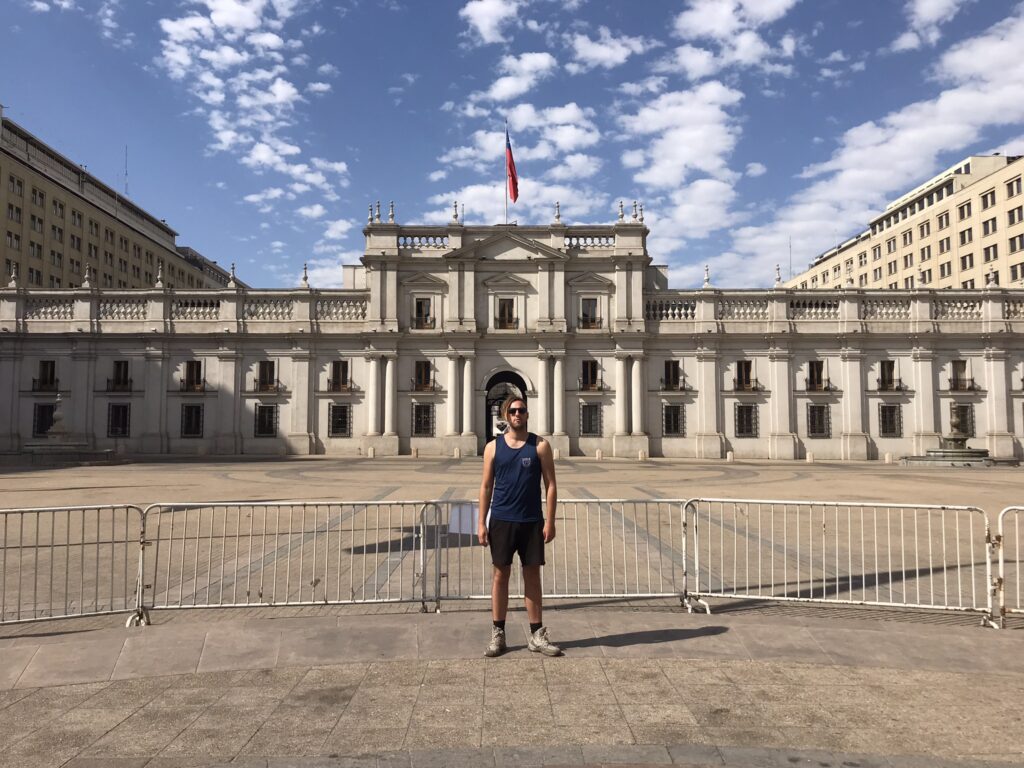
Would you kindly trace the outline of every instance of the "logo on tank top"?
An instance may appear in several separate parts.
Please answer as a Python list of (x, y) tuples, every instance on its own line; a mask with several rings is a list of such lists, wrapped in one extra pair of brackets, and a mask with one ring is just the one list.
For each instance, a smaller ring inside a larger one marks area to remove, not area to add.
[(527, 468), (531, 467), (532, 461), (532, 457), (521, 457), (521, 463), (522, 467)]

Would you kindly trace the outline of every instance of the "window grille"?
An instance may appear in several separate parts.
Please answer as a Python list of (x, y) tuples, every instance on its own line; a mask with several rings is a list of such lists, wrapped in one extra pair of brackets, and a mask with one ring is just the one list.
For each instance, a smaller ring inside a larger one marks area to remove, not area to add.
[(889, 404), (879, 403), (879, 437), (898, 438), (902, 437), (902, 423), (901, 406), (898, 404)]
[(254, 437), (276, 437), (278, 429), (278, 406), (257, 404), (255, 407), (255, 416)]
[(735, 406), (735, 436), (738, 438), (754, 438), (758, 437), (758, 406), (753, 404), (743, 404), (737, 403)]
[(831, 438), (830, 409), (827, 404), (808, 404), (807, 409), (807, 429), (809, 438)]
[(108, 421), (107, 436), (113, 438), (125, 438), (130, 436), (130, 404), (109, 403), (108, 406)]
[(580, 403), (580, 436), (589, 437), (598, 437), (602, 435), (602, 411), (601, 404), (597, 403)]
[(664, 404), (663, 409), (663, 436), (681, 437), (685, 436), (685, 411), (683, 406), (679, 404)]
[(434, 404), (414, 403), (412, 411), (412, 437), (435, 437), (435, 431)]
[(33, 424), (33, 437), (43, 437), (48, 433), (53, 424), (53, 417), (55, 406), (52, 404), (34, 403)]
[(351, 412), (351, 406), (347, 404), (331, 404), (329, 407), (329, 437), (352, 437)]
[(960, 422), (960, 432), (971, 438), (975, 437), (975, 429), (974, 408), (973, 404), (964, 404), (950, 403), (950, 421), (952, 425), (954, 413), (958, 413)]
[(180, 436), (183, 438), (202, 438), (204, 426), (204, 406), (201, 404), (183, 404), (181, 410), (181, 429)]

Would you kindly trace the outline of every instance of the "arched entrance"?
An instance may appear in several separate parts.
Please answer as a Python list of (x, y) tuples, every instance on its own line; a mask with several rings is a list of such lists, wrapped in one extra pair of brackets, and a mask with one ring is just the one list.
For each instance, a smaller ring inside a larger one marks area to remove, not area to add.
[(506, 424), (498, 417), (501, 404), (509, 395), (513, 395), (526, 399), (527, 386), (523, 378), (515, 372), (509, 371), (500, 371), (492, 376), (488, 381), (486, 386), (484, 423), (486, 442), (492, 441), (497, 434), (504, 431)]

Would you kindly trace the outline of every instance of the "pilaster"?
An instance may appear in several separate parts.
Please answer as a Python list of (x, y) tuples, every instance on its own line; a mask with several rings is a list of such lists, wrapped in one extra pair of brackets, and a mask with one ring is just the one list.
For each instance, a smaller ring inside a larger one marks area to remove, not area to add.
[(1006, 458), (1015, 456), (1014, 435), (1009, 431), (1010, 417), (1010, 399), (1007, 393), (1012, 389), (1007, 363), (1009, 356), (1007, 351), (989, 347), (984, 352), (986, 398), (985, 402), (988, 430), (985, 434), (986, 447), (993, 458)]
[(244, 356), (233, 348), (222, 345), (216, 354), (219, 370), (217, 378), (217, 425), (214, 437), (214, 449), (217, 454), (226, 455), (236, 455), (242, 452), (241, 418), (243, 409), (244, 373), (241, 364)]
[[(696, 353), (697, 385), (698, 390), (697, 407), (697, 430), (695, 436), (695, 446), (697, 458), (723, 458), (724, 436), (720, 430), (719, 421), (720, 380), (719, 361), (720, 357), (717, 351), (706, 347), (699, 347)], [(698, 302), (699, 311), (704, 302)], [(713, 301), (709, 306), (713, 314)]]
[(310, 408), (316, 403), (313, 391), (314, 378), (312, 368), (315, 356), (309, 349), (293, 348), (291, 355), (292, 364), (289, 408), (290, 414), (290, 426), (287, 438), (290, 453), (308, 455), (315, 452), (315, 446)]
[(912, 353), (912, 359), (914, 375), (914, 394), (913, 405), (915, 420), (915, 429), (913, 433), (913, 450), (915, 455), (924, 455), (928, 449), (939, 448), (941, 439), (940, 424), (936, 406), (934, 361), (935, 355), (932, 350), (916, 347)]
[(867, 460), (869, 456), (869, 437), (865, 428), (863, 408), (864, 402), (863, 352), (844, 347), (840, 354), (841, 378), (843, 390), (841, 405), (842, 417), (840, 438), (841, 442), (841, 455), (844, 460)]
[(769, 350), (768, 356), (770, 396), (769, 403), (770, 422), (769, 447), (769, 458), (774, 459), (791, 460), (797, 458), (797, 436), (793, 428), (792, 401), (792, 386), (790, 372), (792, 356), (788, 350), (774, 347)]
[(167, 388), (165, 372), (165, 364), (168, 356), (162, 341), (158, 345), (151, 345), (147, 347), (144, 358), (144, 391), (151, 394), (146, 400), (135, 400), (131, 420), (139, 419), (138, 409), (143, 409), (142, 419), (143, 429), (140, 440), (140, 452), (145, 453), (163, 453), (167, 451), (166, 405)]

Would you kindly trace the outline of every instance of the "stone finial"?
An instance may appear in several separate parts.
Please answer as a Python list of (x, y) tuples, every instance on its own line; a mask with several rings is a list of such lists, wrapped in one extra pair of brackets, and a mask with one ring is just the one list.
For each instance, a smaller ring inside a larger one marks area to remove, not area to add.
[(464, 223), (465, 221), (465, 205), (463, 202), (460, 207), (460, 221)]
[(985, 276), (986, 283), (985, 284), (986, 288), (995, 287), (997, 284), (996, 280), (997, 278), (994, 268), (990, 268), (989, 272)]
[(555, 223), (560, 223), (561, 219), (560, 210), (560, 201), (555, 201), (555, 206), (554, 219)]
[(12, 265), (12, 269), (9, 281), (7, 287), (13, 289), (18, 287), (18, 282), (19, 276), (18, 269), (18, 265), (19, 264), (15, 263)]
[(454, 199), (453, 204), (452, 223), (456, 225), (459, 221), (458, 201)]
[(632, 221), (638, 221), (638, 205), (635, 199), (632, 204)]
[(709, 266), (705, 264), (704, 271), (704, 275), (702, 288), (707, 289), (711, 287), (710, 278)]
[(623, 201), (620, 200), (618, 207), (618, 221), (624, 221), (624, 208)]
[(395, 214), (394, 201), (389, 201), (388, 223), (395, 223)]
[(379, 200), (375, 202), (376, 204), (374, 216), (374, 223), (381, 223), (381, 204)]
[(163, 275), (163, 260), (158, 261), (156, 279), (154, 285), (155, 288), (164, 288)]
[(85, 273), (81, 287), (87, 289), (92, 287), (92, 269), (91, 265), (86, 265)]
[(236, 266), (234, 262), (231, 263), (229, 278), (227, 285), (228, 288), (233, 288), (237, 287), (236, 274)]
[(373, 219), (373, 207), (372, 203), (368, 205), (368, 214), (367, 223), (372, 225)]
[(775, 275), (774, 288), (781, 288), (782, 286), (780, 267), (780, 265), (776, 263), (775, 268)]
[(639, 215), (638, 220), (640, 224), (644, 223), (644, 208), (642, 203), (640, 203), (639, 208)]
[(300, 288), (309, 288), (308, 273), (308, 267), (307, 263), (304, 263), (302, 277), (300, 283)]

